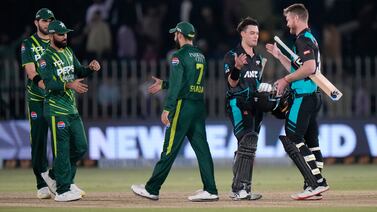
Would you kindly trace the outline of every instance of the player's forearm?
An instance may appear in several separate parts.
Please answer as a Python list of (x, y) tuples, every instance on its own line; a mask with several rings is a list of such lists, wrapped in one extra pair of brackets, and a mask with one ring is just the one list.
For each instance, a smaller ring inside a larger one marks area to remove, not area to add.
[(231, 87), (236, 87), (239, 81), (239, 79), (237, 80), (232, 79), (230, 75), (228, 75), (228, 82)]
[(291, 62), (289, 58), (283, 54), (280, 54), (278, 58), (280, 62), (286, 70), (290, 71), (291, 67)]
[(26, 73), (28, 78), (31, 80), (33, 80), (33, 79), (37, 74), (34, 63), (30, 63), (26, 64), (24, 69)]
[(54, 79), (43, 79), (45, 85), (45, 89), (47, 90), (56, 91), (65, 91), (66, 89), (66, 84), (62, 82), (53, 80)]
[(298, 69), (294, 72), (284, 77), (286, 81), (291, 82), (293, 82), (299, 80), (304, 79), (310, 76), (310, 75), (315, 73), (315, 62), (314, 60), (311, 60), (304, 62), (304, 64)]
[(84, 78), (90, 76), (93, 72), (89, 67), (85, 66), (78, 66), (80, 67), (75, 67), (76, 71), (77, 78)]

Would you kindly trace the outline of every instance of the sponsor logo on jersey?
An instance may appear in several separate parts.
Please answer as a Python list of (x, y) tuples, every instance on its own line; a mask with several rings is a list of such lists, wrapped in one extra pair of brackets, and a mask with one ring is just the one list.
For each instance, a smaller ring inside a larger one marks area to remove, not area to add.
[(44, 52), (44, 48), (41, 46), (37, 46), (35, 47), (31, 47), (32, 52), (37, 52), (41, 53)]
[(25, 45), (22, 43), (21, 48), (21, 52), (24, 52), (26, 49)]
[(180, 62), (178, 57), (173, 57), (172, 60), (172, 64), (174, 65), (178, 65), (179, 63)]
[(246, 71), (245, 76), (244, 74), (244, 78), (257, 78), (258, 72), (259, 71)]
[(58, 129), (64, 129), (65, 127), (65, 123), (63, 121), (59, 121), (57, 124)]
[(56, 66), (57, 68), (57, 66), (61, 66), (65, 64), (64, 63), (62, 60), (58, 60), (53, 63), (55, 67)]
[(37, 118), (38, 116), (36, 112), (32, 111), (30, 114), (30, 115), (33, 120)]
[(44, 59), (40, 59), (39, 62), (39, 64), (41, 68), (45, 68), (46, 66), (46, 61)]

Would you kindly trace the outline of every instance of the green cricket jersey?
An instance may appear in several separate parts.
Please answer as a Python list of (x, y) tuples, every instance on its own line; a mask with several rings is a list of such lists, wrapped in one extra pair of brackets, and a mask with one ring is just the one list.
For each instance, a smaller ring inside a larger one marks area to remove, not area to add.
[[(41, 56), (45, 50), (49, 45), (49, 40), (44, 40), (40, 38), (37, 34), (33, 34), (33, 35), (23, 41), (21, 45), (21, 58), (22, 68), (24, 68), (26, 64), (31, 63), (35, 64), (35, 69), (37, 73), (38, 74), (39, 74), (37, 65), (38, 65), (37, 61), (41, 58)], [(27, 82), (27, 93), (26, 97), (28, 101), (43, 101), (45, 95), (45, 91), (34, 84), (32, 80), (28, 79)]]
[(207, 66), (205, 58), (201, 51), (195, 47), (187, 44), (180, 49), (172, 56), (168, 86), (169, 87), (165, 101), (164, 110), (169, 111), (174, 111), (178, 100), (181, 99), (196, 100), (200, 100), (204, 101), (204, 89), (203, 80)]
[(51, 47), (48, 47), (39, 61), (39, 71), (46, 86), (45, 111), (45, 115), (50, 116), (55, 116), (73, 114), (77, 114), (78, 112), (76, 105), (75, 94), (74, 90), (66, 88), (65, 83), (74, 81), (77, 78), (82, 78), (88, 76), (92, 71), (88, 68), (82, 66), (69, 47), (64, 48), (64, 50), (58, 51)]

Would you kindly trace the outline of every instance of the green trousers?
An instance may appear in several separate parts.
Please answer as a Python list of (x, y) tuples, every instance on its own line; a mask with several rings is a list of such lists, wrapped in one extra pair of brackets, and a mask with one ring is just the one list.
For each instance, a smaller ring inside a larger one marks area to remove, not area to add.
[(33, 171), (36, 178), (37, 185), (37, 189), (39, 189), (47, 186), (44, 180), (42, 179), (41, 174), (42, 172), (46, 172), (48, 168), (47, 146), (48, 123), (43, 115), (43, 101), (28, 101), (28, 115), (30, 126), (30, 132), (31, 154), (31, 158)]
[(169, 173), (173, 163), (181, 147), (186, 135), (195, 153), (197, 158), (204, 190), (212, 194), (217, 194), (217, 190), (214, 177), (214, 171), (213, 162), (208, 144), (206, 139), (205, 122), (206, 113), (205, 112), (205, 104), (201, 101), (179, 100), (175, 111), (170, 112), (169, 116), (170, 117), (170, 126), (165, 133), (165, 138), (160, 160), (156, 164), (152, 175), (145, 187), (148, 192), (155, 195), (158, 195), (162, 184), (163, 184)]
[(86, 152), (88, 148), (87, 141), (83, 124), (81, 119), (78, 114), (73, 114), (71, 115), (51, 116), (49, 119), (52, 137), (52, 142), (54, 158), (53, 167), (54, 176), (57, 183), (57, 193), (60, 194), (64, 193), (70, 190), (70, 184), (73, 184), (77, 168), (76, 164), (78, 160), (82, 159)]

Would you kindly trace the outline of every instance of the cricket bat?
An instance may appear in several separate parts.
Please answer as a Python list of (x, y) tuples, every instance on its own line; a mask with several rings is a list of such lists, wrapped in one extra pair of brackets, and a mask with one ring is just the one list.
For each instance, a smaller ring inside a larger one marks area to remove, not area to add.
[(262, 58), (262, 68), (259, 76), (259, 80), (261, 80), (264, 70), (265, 66), (267, 62), (267, 59), (266, 58)]
[[(320, 87), (323, 91), (325, 93), (334, 101), (338, 101), (342, 96), (343, 95), (325, 76), (320, 72), (318, 71), (314, 74), (309, 76), (310, 79)], [(282, 42), (278, 36), (274, 36), (274, 40), (281, 46), (292, 56), (293, 60), (294, 63), (300, 66), (302, 65), (301, 59), (287, 46), (286, 46), (284, 42)]]

